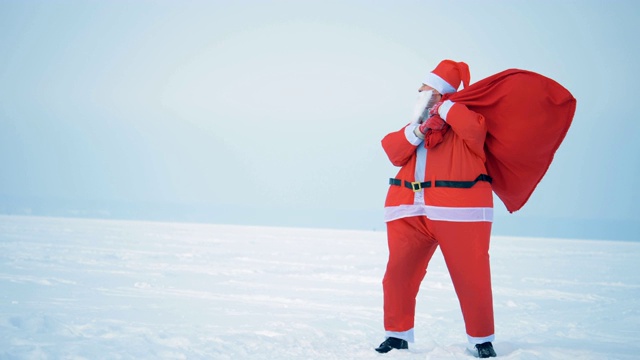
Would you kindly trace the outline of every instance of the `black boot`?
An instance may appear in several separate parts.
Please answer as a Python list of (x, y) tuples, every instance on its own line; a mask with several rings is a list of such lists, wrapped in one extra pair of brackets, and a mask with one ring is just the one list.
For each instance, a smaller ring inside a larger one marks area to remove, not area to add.
[(391, 337), (389, 337), (377, 348), (375, 350), (380, 353), (386, 353), (393, 349), (408, 349), (408, 345), (407, 341), (402, 339)]
[(486, 342), (484, 343), (475, 345), (476, 350), (477, 349), (479, 358), (483, 358), (496, 357), (496, 354), (494, 350), (491, 342)]

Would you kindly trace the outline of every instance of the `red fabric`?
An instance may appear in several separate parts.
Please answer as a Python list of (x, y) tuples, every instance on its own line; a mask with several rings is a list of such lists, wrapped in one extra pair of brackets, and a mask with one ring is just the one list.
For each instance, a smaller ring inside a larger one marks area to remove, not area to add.
[(430, 116), (424, 123), (420, 124), (419, 129), (424, 135), (426, 133), (428, 129), (439, 130), (441, 130), (445, 125), (445, 123), (443, 119), (438, 116)]
[(488, 337), (494, 334), (494, 320), (489, 255), (491, 222), (459, 222), (433, 221), (425, 217), (407, 217), (387, 223), (389, 257), (383, 281), (384, 299), (384, 325), (386, 331), (403, 332), (411, 330), (414, 326), (416, 299), (421, 283), (426, 274), (426, 270), (435, 250), (439, 245), (448, 269), (462, 310), (466, 331), (469, 336), (481, 338)]
[(439, 101), (439, 102), (429, 109), (429, 116), (432, 117), (436, 115), (439, 115), (439, 109), (440, 107), (443, 103), (443, 101)]
[(455, 89), (459, 88), (461, 81), (466, 89), (470, 81), (470, 73), (469, 68), (467, 64), (463, 62), (458, 62), (451, 60), (442, 60), (432, 72), (434, 74), (441, 78)]
[(444, 95), (443, 99), (466, 105), (471, 110), (481, 114), (485, 117), (487, 126), (487, 135), (485, 143), (486, 165), (488, 173), (493, 179), (493, 190), (503, 202), (509, 212), (517, 211), (525, 204), (550, 166), (556, 151), (565, 137), (574, 116), (577, 101), (568, 90), (553, 80), (531, 71), (515, 69), (509, 69), (481, 80), (456, 93)]
[(450, 128), (450, 126), (442, 121), (439, 116), (435, 116), (431, 119), (439, 119), (443, 122), (443, 126), (439, 129), (434, 129), (428, 128), (425, 134), (424, 146), (429, 149), (433, 148), (442, 142), (446, 133)]
[(448, 131), (450, 127), (438, 114), (438, 108), (442, 105), (442, 101), (439, 102), (430, 109), (429, 112), (430, 117), (423, 123), (419, 127), (419, 131), (425, 134), (425, 138), (424, 145), (427, 148), (432, 148), (436, 146), (442, 142), (444, 138), (444, 134)]

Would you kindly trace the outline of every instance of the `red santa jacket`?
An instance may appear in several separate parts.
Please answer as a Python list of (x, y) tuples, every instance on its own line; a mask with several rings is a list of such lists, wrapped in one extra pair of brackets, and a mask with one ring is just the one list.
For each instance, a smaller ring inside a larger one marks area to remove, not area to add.
[(440, 113), (451, 129), (444, 134), (443, 141), (433, 148), (426, 149), (423, 142), (413, 132), (417, 124), (410, 124), (398, 131), (389, 134), (383, 138), (382, 145), (392, 164), (401, 167), (395, 178), (391, 180), (385, 204), (385, 222), (404, 217), (424, 215), (434, 220), (455, 221), (493, 221), (493, 201), (491, 185), (486, 177), (476, 181), (482, 175), (486, 176), (484, 145), (487, 129), (484, 117), (480, 114), (472, 111), (462, 104), (446, 101), (441, 107)]

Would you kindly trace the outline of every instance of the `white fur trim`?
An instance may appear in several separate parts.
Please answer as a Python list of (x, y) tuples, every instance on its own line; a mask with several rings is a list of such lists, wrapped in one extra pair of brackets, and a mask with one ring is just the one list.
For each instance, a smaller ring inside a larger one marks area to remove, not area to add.
[(448, 113), (453, 105), (455, 105), (455, 103), (450, 100), (447, 100), (442, 103), (442, 105), (438, 108), (438, 112), (441, 118), (446, 121)]
[(447, 207), (423, 205), (419, 204), (413, 205), (403, 205), (387, 207), (384, 208), (384, 221), (387, 222), (402, 218), (417, 216), (425, 216), (432, 220), (440, 221), (463, 222), (493, 222), (493, 208), (489, 207)]
[(487, 342), (493, 342), (495, 339), (495, 335), (494, 334), (484, 337), (474, 337), (467, 335), (469, 343), (474, 344), (472, 345), (481, 344)]
[(426, 77), (423, 83), (435, 89), (441, 94), (453, 93), (457, 91), (454, 87), (437, 75), (433, 73), (429, 73)]
[(418, 124), (409, 124), (409, 125), (405, 127), (405, 136), (408, 142), (415, 146), (419, 145), (424, 141), (423, 137), (422, 139), (417, 136), (416, 135), (414, 131), (420, 125)]
[[(425, 146), (418, 146), (416, 150), (416, 162), (414, 172), (414, 181), (423, 182), (424, 180), (424, 176), (426, 171), (426, 167), (428, 152)], [(424, 191), (422, 188), (420, 191), (414, 192), (414, 204), (425, 204), (424, 195)]]
[(393, 337), (401, 339), (402, 339), (408, 342), (414, 343), (414, 330), (412, 327), (412, 329), (402, 332), (398, 332), (386, 331), (386, 338)]

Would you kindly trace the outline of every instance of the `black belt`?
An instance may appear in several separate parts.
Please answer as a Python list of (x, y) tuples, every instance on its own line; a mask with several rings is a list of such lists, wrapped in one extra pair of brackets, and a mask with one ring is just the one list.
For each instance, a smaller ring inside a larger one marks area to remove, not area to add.
[[(492, 182), (492, 178), (485, 174), (480, 174), (475, 180), (471, 181), (459, 181), (437, 180), (435, 182), (434, 187), (440, 187), (463, 188), (470, 188), (474, 186), (477, 182), (481, 181)], [(400, 179), (390, 178), (389, 183), (390, 185), (399, 186), (403, 186), (416, 192), (417, 192), (424, 188), (428, 188), (432, 186), (432, 181), (420, 182), (414, 182), (404, 181)]]

